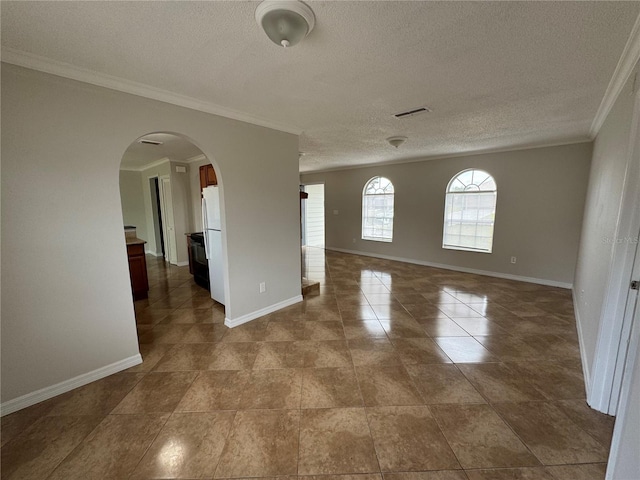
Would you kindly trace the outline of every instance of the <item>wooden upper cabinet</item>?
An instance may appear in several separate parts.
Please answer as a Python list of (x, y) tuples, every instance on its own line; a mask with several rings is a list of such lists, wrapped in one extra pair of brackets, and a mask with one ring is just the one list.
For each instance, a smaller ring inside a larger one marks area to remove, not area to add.
[(209, 165), (204, 165), (199, 167), (200, 185), (201, 191), (208, 186), (217, 185), (217, 179), (215, 171), (212, 165), (208, 164)]

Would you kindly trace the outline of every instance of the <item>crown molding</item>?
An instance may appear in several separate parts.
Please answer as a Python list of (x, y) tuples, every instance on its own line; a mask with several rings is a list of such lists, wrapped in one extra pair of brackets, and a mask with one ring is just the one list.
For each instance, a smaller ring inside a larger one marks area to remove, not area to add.
[(98, 72), (11, 48), (3, 46), (1, 52), (1, 61), (7, 63), (91, 84), (110, 89), (175, 105), (256, 125), (297, 135), (302, 133), (302, 129), (286, 124), (272, 121), (195, 98), (179, 94), (122, 78)]
[(600, 104), (591, 126), (589, 134), (591, 139), (595, 138), (615, 103), (624, 86), (632, 73), (640, 57), (640, 15), (639, 15), (631, 31), (630, 35)]
[[(151, 168), (159, 166), (168, 162), (171, 162), (170, 158), (166, 157), (162, 157), (162, 158), (139, 167), (120, 167), (120, 170), (129, 171), (141, 172)], [(185, 162), (180, 162), (183, 163)]]
[(314, 170), (305, 170), (299, 172), (300, 176), (341, 171), (359, 169), (408, 164), (447, 159), (454, 158), (461, 158), (491, 154), (505, 153), (537, 149), (567, 146), (585, 143), (591, 143), (592, 139), (584, 137), (568, 139), (566, 141), (532, 144), (527, 144), (519, 146), (504, 147), (500, 147), (456, 153), (427, 155), (419, 157), (415, 157), (378, 162), (346, 166), (339, 166), (330, 168)]
[(162, 158), (139, 167), (141, 172), (142, 171), (155, 167), (162, 165), (168, 162), (171, 162), (170, 158), (166, 157), (162, 157)]
[(204, 154), (201, 154), (185, 159), (182, 163), (190, 164), (198, 161), (207, 160), (207, 158)]

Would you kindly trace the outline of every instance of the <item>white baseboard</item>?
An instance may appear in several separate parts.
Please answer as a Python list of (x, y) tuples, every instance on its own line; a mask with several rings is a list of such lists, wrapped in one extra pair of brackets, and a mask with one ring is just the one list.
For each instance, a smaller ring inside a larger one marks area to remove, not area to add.
[(572, 288), (572, 295), (574, 311), (574, 315), (576, 320), (576, 326), (578, 337), (580, 354), (587, 400), (587, 404), (593, 407), (592, 405), (591, 384), (591, 377), (589, 365), (586, 356), (586, 351), (584, 347), (584, 343), (582, 325), (580, 318), (580, 311), (578, 307), (577, 296), (576, 292)]
[(304, 299), (302, 295), (299, 295), (283, 301), (261, 309), (242, 316), (232, 320), (226, 317), (224, 323), (227, 327), (232, 328), (243, 324), (260, 317), (269, 314), (286, 307), (300, 302)]
[(188, 261), (178, 262), (173, 262), (169, 261), (169, 264), (172, 265), (179, 267), (186, 266), (190, 265)]
[(143, 362), (140, 353), (122, 360), (53, 385), (21, 396), (5, 402), (0, 405), (0, 416), (4, 416), (69, 391), (139, 364)]
[(487, 271), (425, 261), (401, 257), (390, 256), (381, 254), (330, 247), (325, 247), (326, 250), (371, 257), (408, 263), (431, 267), (480, 275), (538, 284), (543, 285), (557, 287), (571, 290), (574, 284), (544, 279), (509, 274), (498, 272)]
[(163, 255), (160, 251), (160, 253), (149, 250), (146, 250), (145, 253), (146, 254), (152, 255), (156, 257), (162, 257)]

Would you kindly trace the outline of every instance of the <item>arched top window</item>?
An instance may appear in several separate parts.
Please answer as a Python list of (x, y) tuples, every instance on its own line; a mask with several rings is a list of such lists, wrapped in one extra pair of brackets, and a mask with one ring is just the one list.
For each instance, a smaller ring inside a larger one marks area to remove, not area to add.
[(392, 242), (393, 232), (394, 200), (394, 187), (391, 181), (387, 178), (378, 176), (371, 179), (366, 183), (363, 191), (362, 214), (362, 239), (388, 242)]
[(443, 248), (491, 253), (492, 249), (497, 197), (497, 187), (494, 179), (489, 173), (478, 169), (470, 169), (461, 172), (454, 176), (448, 184), (445, 199), (445, 209), (443, 233)]

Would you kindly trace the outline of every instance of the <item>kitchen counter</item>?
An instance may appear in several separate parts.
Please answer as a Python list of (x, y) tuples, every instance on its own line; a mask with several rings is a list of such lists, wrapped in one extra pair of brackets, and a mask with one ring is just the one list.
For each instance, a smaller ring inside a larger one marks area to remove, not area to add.
[(126, 243), (127, 246), (132, 245), (146, 244), (147, 242), (143, 240), (136, 237), (125, 237)]

